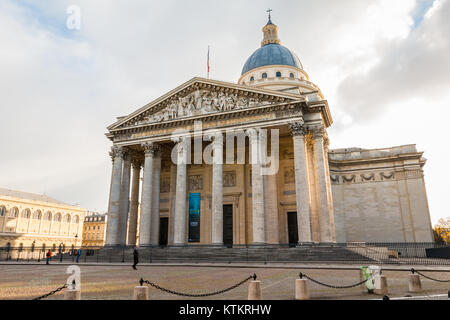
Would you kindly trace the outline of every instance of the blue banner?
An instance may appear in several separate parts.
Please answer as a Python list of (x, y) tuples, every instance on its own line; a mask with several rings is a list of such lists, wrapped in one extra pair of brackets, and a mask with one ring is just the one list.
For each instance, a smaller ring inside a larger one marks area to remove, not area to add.
[(189, 195), (189, 234), (188, 236), (189, 242), (200, 242), (200, 199), (201, 201), (200, 193), (192, 193), (190, 194)]

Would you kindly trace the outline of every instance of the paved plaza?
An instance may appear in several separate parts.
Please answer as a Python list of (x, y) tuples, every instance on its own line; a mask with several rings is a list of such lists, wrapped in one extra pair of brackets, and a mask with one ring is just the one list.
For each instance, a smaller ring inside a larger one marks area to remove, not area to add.
[[(284, 267), (255, 265), (256, 266), (199, 266), (177, 265), (139, 265), (137, 272), (128, 265), (86, 265), (80, 264), (82, 299), (91, 300), (127, 300), (132, 299), (134, 288), (142, 277), (170, 290), (195, 294), (222, 290), (235, 284), (256, 273), (262, 284), (263, 298), (269, 300), (294, 300), (294, 283), (300, 271), (315, 279), (328, 284), (342, 286), (358, 283), (360, 279), (360, 273), (356, 266), (336, 267), (336, 269), (313, 268), (309, 266), (288, 266)], [(51, 265), (27, 264), (0, 264), (0, 299), (18, 299), (29, 300), (47, 293), (63, 285), (69, 275), (65, 273), (68, 266), (55, 263)], [(450, 289), (450, 283), (439, 283), (421, 277), (423, 292), (415, 294), (408, 293), (408, 267), (402, 266), (403, 270), (394, 270), (387, 268), (382, 272), (388, 279), (389, 297), (394, 298), (405, 298), (410, 299), (416, 296), (420, 299), (444, 299)], [(311, 299), (341, 299), (358, 300), (381, 299), (379, 295), (369, 294), (360, 286), (349, 289), (332, 289), (309, 282), (309, 286)], [(204, 299), (243, 300), (247, 299), (248, 284), (247, 283), (231, 291)], [(150, 287), (149, 294), (151, 300), (196, 299), (176, 296)], [(440, 272), (432, 271), (422, 271), (427, 275), (439, 279), (450, 279), (450, 268), (439, 268)], [(46, 299), (63, 299), (63, 293), (60, 292)]]

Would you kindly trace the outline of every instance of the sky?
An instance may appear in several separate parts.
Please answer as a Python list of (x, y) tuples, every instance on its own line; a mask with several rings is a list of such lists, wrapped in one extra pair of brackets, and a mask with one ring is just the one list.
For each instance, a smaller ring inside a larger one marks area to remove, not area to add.
[[(285, 0), (281, 1), (253, 0), (193, 0), (187, 1), (107, 0), (51, 0), (47, 1), (19, 0), (0, 1), (0, 187), (43, 194), (94, 211), (107, 211), (111, 171), (110, 142), (105, 136), (107, 126), (115, 122), (116, 117), (127, 115), (195, 76), (206, 77), (206, 48), (211, 47), (211, 78), (236, 83), (246, 60), (260, 45), (263, 27), (267, 21), (267, 9), (272, 8), (272, 21), (278, 25), (281, 42), (297, 54), (311, 80), (320, 87), (329, 103), (334, 123), (328, 130), (331, 148), (359, 147), (364, 148), (382, 148), (414, 143), (428, 161), (424, 169), (430, 212), (433, 224), (440, 218), (450, 216), (447, 206), (450, 176), (446, 161), (450, 156), (447, 125), (450, 105), (450, 0)], [(73, 28), (74, 11), (69, 10), (73, 5), (79, 8), (79, 28)]]

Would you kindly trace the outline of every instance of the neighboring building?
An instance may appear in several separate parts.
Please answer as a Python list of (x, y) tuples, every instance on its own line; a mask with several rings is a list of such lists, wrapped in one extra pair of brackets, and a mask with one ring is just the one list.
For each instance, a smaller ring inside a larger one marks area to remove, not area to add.
[(83, 231), (82, 242), (82, 247), (103, 247), (105, 243), (106, 228), (107, 214), (101, 214), (92, 212), (88, 212), (84, 219)]
[(42, 247), (56, 251), (60, 248), (65, 251), (81, 245), (81, 239), (83, 222), (86, 210), (77, 206), (67, 204), (51, 198), (45, 195), (34, 194), (25, 192), (0, 188), (0, 247), (7, 248), (30, 248), (34, 247), (42, 249)]
[[(328, 103), (319, 87), (311, 82), (298, 57), (280, 43), (277, 26), (272, 23), (269, 16), (269, 22), (263, 27), (264, 38), (259, 49), (254, 52), (246, 62), (237, 84), (200, 78), (194, 78), (127, 116), (120, 117), (108, 129), (107, 137), (113, 142), (111, 156), (113, 160), (106, 241), (109, 246), (128, 244), (134, 245), (138, 236), (140, 246), (164, 244), (175, 245), (198, 244), (226, 245), (239, 244), (289, 244), (349, 242), (434, 242), (423, 175), (425, 160), (413, 145), (371, 150), (356, 148), (330, 150), (327, 129), (333, 122)], [(279, 159), (279, 169), (269, 175), (263, 175), (261, 169), (264, 165), (258, 160), (267, 138), (269, 142), (276, 133), (270, 129), (279, 129), (279, 158), (275, 150), (271, 154), (271, 165)], [(239, 139), (233, 146), (233, 161), (229, 162), (225, 148), (229, 131), (246, 133), (242, 145)], [(227, 162), (210, 164), (198, 160), (203, 154), (212, 152), (217, 159), (227, 156)], [(191, 136), (198, 133), (199, 122), (203, 130), (210, 130), (209, 134), (203, 133), (203, 143), (196, 144)], [(237, 159), (242, 150), (244, 158)], [(138, 227), (138, 210), (140, 205), (140, 214)]]

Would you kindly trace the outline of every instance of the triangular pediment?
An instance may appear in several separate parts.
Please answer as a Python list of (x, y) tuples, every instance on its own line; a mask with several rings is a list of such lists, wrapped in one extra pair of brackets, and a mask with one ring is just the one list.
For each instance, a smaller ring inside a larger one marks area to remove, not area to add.
[(108, 127), (109, 131), (120, 130), (145, 125), (149, 125), (210, 114), (221, 113), (254, 108), (262, 106), (297, 101), (304, 101), (304, 97), (294, 94), (287, 93), (238, 85), (230, 83), (200, 78), (194, 78), (189, 81), (125, 117), (120, 118), (117, 122)]

